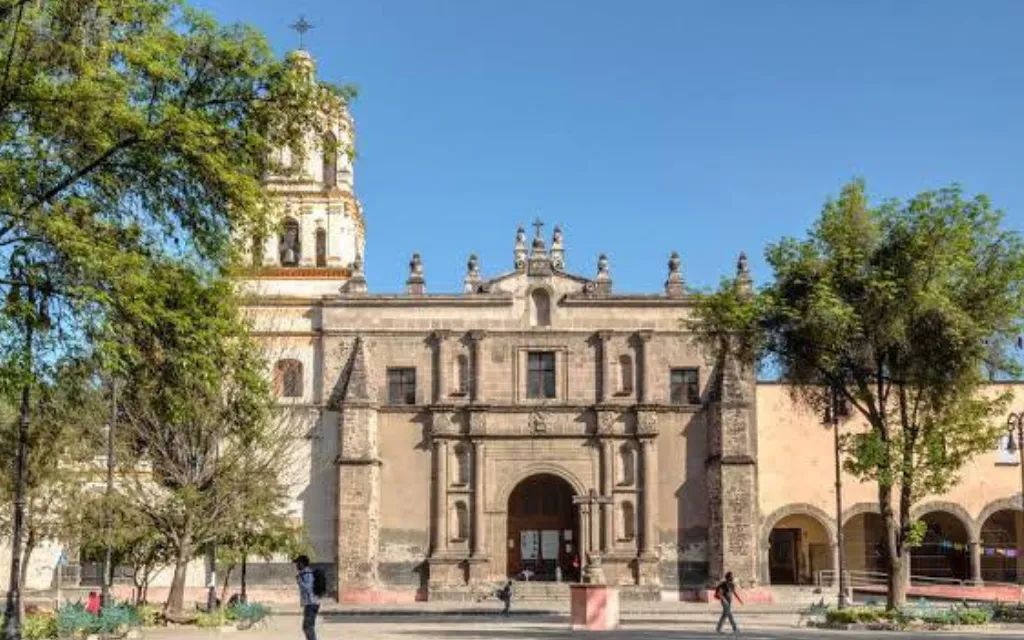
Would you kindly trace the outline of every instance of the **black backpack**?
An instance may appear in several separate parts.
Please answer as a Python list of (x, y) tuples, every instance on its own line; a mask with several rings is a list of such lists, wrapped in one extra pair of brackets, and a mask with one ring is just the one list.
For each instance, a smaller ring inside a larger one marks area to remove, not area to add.
[(327, 592), (327, 581), (325, 573), (322, 569), (317, 568), (313, 570), (313, 588), (312, 586), (313, 593), (317, 598), (321, 598), (325, 596)]

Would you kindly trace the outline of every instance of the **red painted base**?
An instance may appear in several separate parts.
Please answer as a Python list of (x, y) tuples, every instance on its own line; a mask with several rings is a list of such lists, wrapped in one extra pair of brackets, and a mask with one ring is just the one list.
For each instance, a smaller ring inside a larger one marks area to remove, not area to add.
[(617, 589), (606, 585), (572, 584), (570, 588), (571, 592), (571, 630), (576, 631), (604, 631), (617, 629), (619, 625), (619, 595)]

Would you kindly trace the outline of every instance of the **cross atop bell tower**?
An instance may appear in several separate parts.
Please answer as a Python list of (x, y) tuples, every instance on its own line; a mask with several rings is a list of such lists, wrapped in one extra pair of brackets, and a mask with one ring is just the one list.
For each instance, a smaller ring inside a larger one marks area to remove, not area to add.
[(307, 21), (304, 15), (300, 14), (298, 21), (290, 25), (289, 28), (297, 32), (299, 37), (299, 41), (298, 50), (305, 50), (304, 38), (306, 33), (315, 28), (315, 26)]

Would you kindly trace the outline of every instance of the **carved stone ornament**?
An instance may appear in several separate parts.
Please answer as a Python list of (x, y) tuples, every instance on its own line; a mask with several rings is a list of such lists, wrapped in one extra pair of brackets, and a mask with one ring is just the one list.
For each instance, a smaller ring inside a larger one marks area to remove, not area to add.
[(641, 435), (656, 435), (658, 432), (658, 417), (656, 413), (648, 411), (638, 412), (637, 419), (637, 432)]
[(546, 414), (539, 411), (535, 411), (530, 414), (528, 422), (530, 430), (534, 433), (546, 433), (548, 430), (549, 418)]
[(617, 413), (609, 411), (599, 411), (597, 417), (597, 423), (598, 433), (604, 435), (612, 433), (617, 419)]
[(470, 435), (482, 435), (486, 433), (487, 417), (486, 412), (478, 411), (472, 411), (469, 416), (469, 425)]
[(459, 431), (459, 426), (456, 413), (448, 411), (441, 411), (432, 413), (431, 420), (431, 434), (435, 436), (452, 435), (457, 435)]

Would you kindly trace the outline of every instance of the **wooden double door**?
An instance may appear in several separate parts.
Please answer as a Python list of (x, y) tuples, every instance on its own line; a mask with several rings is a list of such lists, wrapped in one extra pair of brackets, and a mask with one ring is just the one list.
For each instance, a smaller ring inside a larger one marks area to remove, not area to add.
[(549, 474), (541, 474), (524, 479), (510, 495), (508, 507), (507, 556), (507, 574), (510, 578), (551, 581), (560, 578), (565, 581), (577, 580), (582, 560), (579, 556), (579, 536), (578, 515), (572, 500), (574, 493), (570, 485), (559, 477)]

